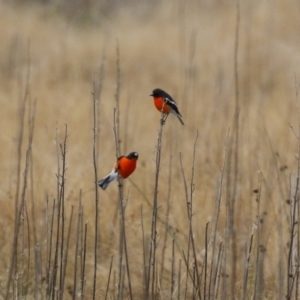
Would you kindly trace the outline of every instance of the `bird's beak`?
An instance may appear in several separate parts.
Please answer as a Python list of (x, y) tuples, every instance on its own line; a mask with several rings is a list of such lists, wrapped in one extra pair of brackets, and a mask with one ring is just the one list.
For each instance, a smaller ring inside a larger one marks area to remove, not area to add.
[(149, 95), (149, 96), (153, 96), (153, 93)]

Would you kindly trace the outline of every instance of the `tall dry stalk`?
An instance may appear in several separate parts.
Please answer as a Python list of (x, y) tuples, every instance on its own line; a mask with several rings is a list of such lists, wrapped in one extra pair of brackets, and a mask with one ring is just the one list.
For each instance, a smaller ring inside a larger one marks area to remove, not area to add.
[[(235, 223), (236, 209), (238, 198), (239, 165), (239, 130), (240, 132), (239, 123), (240, 108), (239, 91), (239, 74), (238, 69), (239, 47), (240, 14), (240, 5), (239, 0), (236, 0), (236, 20), (234, 44), (233, 59), (234, 63), (233, 67), (234, 81), (234, 97), (235, 103), (232, 133), (229, 144), (227, 167), (226, 207), (227, 211), (226, 224), (224, 264), (227, 270), (227, 262), (229, 257), (230, 279), (230, 293), (231, 297), (234, 297), (237, 278), (237, 252), (236, 229)], [(226, 274), (223, 278), (221, 295), (222, 299), (226, 299), (227, 297), (228, 280)]]
[(109, 270), (108, 279), (107, 285), (106, 287), (105, 300), (107, 299), (108, 295), (110, 282), (112, 269), (113, 263), (113, 256), (111, 256), (111, 261)]
[(143, 264), (143, 298), (146, 299), (147, 297), (147, 283), (148, 285), (147, 278), (147, 273), (148, 267), (147, 269), (146, 255), (146, 251), (147, 249), (145, 245), (145, 235), (144, 226), (143, 211), (143, 207), (141, 204), (141, 223), (142, 241), (142, 246)]
[(249, 246), (246, 241), (245, 244), (245, 264), (244, 268), (243, 285), (243, 294), (242, 299), (245, 300), (247, 299), (247, 289), (249, 272), (250, 262), (250, 258), (252, 250), (253, 237), (254, 233), (254, 227), (253, 225), (251, 236), (250, 234)]
[(92, 82), (93, 88), (92, 94), (93, 106), (93, 146), (92, 155), (93, 161), (94, 179), (95, 201), (95, 229), (94, 252), (94, 265), (93, 288), (93, 299), (97, 298), (96, 297), (97, 279), (98, 253), (99, 243), (99, 195), (97, 182), (98, 180), (97, 168), (98, 144), (98, 110), (97, 108), (99, 104), (96, 97), (95, 84), (95, 80), (93, 77), (93, 84)]
[(256, 237), (257, 241), (256, 246), (256, 258), (255, 265), (256, 271), (255, 269), (254, 290), (254, 295), (253, 299), (261, 299), (263, 296), (264, 281), (263, 272), (263, 266), (264, 254), (265, 250), (263, 245), (262, 244), (262, 231), (261, 227), (262, 223), (261, 202), (261, 186), (262, 180), (260, 180), (256, 198), (257, 208), (256, 214), (257, 218), (256, 224), (257, 232)]
[[(156, 262), (157, 232), (156, 227), (157, 229), (157, 212), (158, 204), (157, 206), (158, 198), (158, 186), (160, 170), (161, 153), (162, 145), (163, 129), (167, 116), (162, 113), (161, 116), (160, 125), (158, 134), (157, 139), (156, 160), (155, 161), (156, 165), (155, 172), (155, 176), (154, 191), (152, 217), (150, 239), (151, 239), (149, 247), (149, 252), (148, 267), (147, 265), (148, 270), (146, 288), (146, 299), (152, 299), (156, 298), (155, 282), (156, 276)], [(150, 291), (150, 285), (151, 287), (151, 294)]]
[[(17, 119), (19, 120), (19, 129), (17, 147), (17, 156), (16, 160), (17, 162), (16, 173), (17, 177), (16, 181), (15, 200), (15, 215), (14, 234), (12, 250), (12, 254), (8, 276), (7, 283), (5, 300), (9, 298), (10, 287), (12, 282), (12, 277), (16, 276), (17, 272), (18, 258), (18, 240), (20, 221), (20, 213), (19, 209), (24, 206), (19, 207), (21, 178), (22, 151), (24, 135), (25, 125), (25, 117), (27, 100), (28, 100), (30, 92), (30, 42), (28, 43), (27, 60), (27, 64), (25, 84), (25, 89), (23, 98), (20, 102), (20, 106), (19, 115)], [(25, 168), (25, 172), (26, 176), (27, 176), (27, 168), (26, 166), (29, 162), (26, 156)], [(13, 282), (13, 295), (15, 292), (15, 279)], [(27, 177), (24, 178), (27, 183)]]
[[(56, 249), (59, 249), (60, 245), (60, 254), (59, 261), (60, 259), (59, 278), (59, 298), (62, 299), (63, 297), (64, 275), (63, 271), (65, 266), (64, 255), (66, 239), (65, 236), (65, 232), (66, 228), (65, 223), (66, 219), (65, 208), (65, 186), (67, 166), (66, 156), (67, 152), (67, 140), (68, 134), (67, 129), (67, 125), (65, 125), (65, 135), (64, 142), (59, 145), (61, 153), (62, 161), (62, 170), (60, 186), (60, 191), (58, 201), (59, 208), (57, 232), (58, 234), (57, 238), (60, 234), (60, 243), (57, 239)], [(61, 216), (61, 221), (59, 220)], [(54, 298), (54, 292), (53, 295)]]
[[(37, 235), (36, 222), (35, 203), (34, 182), (35, 182), (33, 173), (34, 169), (33, 152), (34, 151), (30, 151), (30, 161), (31, 165), (30, 172), (30, 176), (31, 206), (31, 212), (32, 226), (34, 241), (34, 245), (38, 244), (37, 243)], [(28, 122), (29, 132), (31, 133), (29, 136), (29, 144), (33, 144), (34, 129), (35, 123), (35, 119), (37, 102), (37, 98), (36, 97), (32, 104), (30, 102), (29, 107), (29, 117), (30, 115)]]
[[(300, 211), (299, 199), (300, 199), (299, 193), (300, 167), (300, 115), (299, 108), (298, 107), (298, 133), (296, 133), (291, 125), (290, 126), (293, 131), (295, 136), (297, 140), (297, 171), (295, 180), (291, 184), (291, 188), (290, 192), (291, 196), (290, 205), (290, 211), (289, 238), (287, 264), (286, 283), (287, 281), (286, 288), (287, 288), (286, 295), (286, 299), (289, 300), (295, 295), (295, 299), (297, 299), (299, 292), (299, 288), (297, 283), (299, 282), (299, 275), (300, 265), (299, 261), (300, 253), (300, 227), (299, 223)], [(296, 98), (298, 98), (299, 91), (299, 87), (296, 82)], [(291, 181), (294, 179), (291, 175)]]
[(235, 288), (237, 280), (237, 253), (236, 230), (236, 226), (234, 225), (235, 219), (235, 207), (238, 200), (238, 189), (237, 189), (239, 178), (239, 119), (240, 111), (239, 88), (239, 74), (238, 69), (239, 41), (240, 19), (240, 0), (236, 0), (236, 24), (235, 33), (234, 56), (234, 71), (235, 93), (235, 112), (233, 134), (234, 132), (234, 144), (232, 144), (234, 154), (233, 167), (233, 191), (231, 197), (229, 208), (229, 228), (231, 239), (231, 266), (232, 264), (231, 273), (231, 296), (234, 297), (235, 293)]
[(217, 235), (219, 220), (220, 212), (220, 208), (222, 196), (223, 181), (224, 177), (225, 167), (227, 163), (228, 146), (229, 134), (229, 129), (227, 136), (223, 163), (220, 176), (218, 180), (217, 193), (215, 200), (214, 210), (211, 225), (211, 232), (210, 236), (212, 248), (212, 252), (210, 266), (209, 284), (208, 291), (208, 299), (211, 299), (211, 294), (213, 299), (216, 299), (216, 294), (217, 286), (216, 284), (217, 280), (218, 275), (219, 277), (218, 271), (220, 268), (219, 261), (215, 261), (216, 245)]
[(74, 265), (73, 284), (73, 289), (72, 300), (74, 300), (76, 299), (77, 289), (77, 285), (78, 261), (79, 251), (80, 241), (80, 237), (82, 233), (81, 230), (81, 226), (83, 215), (83, 209), (81, 200), (82, 196), (82, 190), (80, 190), (80, 192), (78, 202), (78, 212), (77, 217), (76, 236), (75, 252), (74, 261)]
[(66, 240), (66, 244), (63, 250), (63, 263), (61, 269), (62, 269), (61, 288), (61, 299), (63, 299), (64, 295), (65, 279), (66, 281), (67, 272), (66, 274), (67, 267), (69, 250), (70, 240), (72, 225), (74, 208), (75, 207), (71, 206), (71, 210), (68, 227), (67, 232)]
[[(120, 223), (120, 233), (119, 256), (119, 293), (118, 295), (119, 299), (123, 298), (124, 276), (123, 259), (123, 252), (125, 256), (125, 265), (127, 273), (128, 285), (129, 289), (130, 299), (133, 299), (133, 295), (132, 293), (130, 273), (128, 255), (126, 235), (125, 222), (125, 210), (124, 203), (123, 180), (120, 176), (118, 179), (119, 201)], [(116, 145), (116, 153), (120, 153), (120, 142), (116, 138), (120, 135), (117, 134), (118, 131), (116, 117), (116, 109), (114, 109), (114, 130)]]
[(175, 240), (173, 237), (172, 244), (172, 253), (171, 270), (171, 286), (170, 295), (170, 299), (173, 299), (175, 286), (175, 263), (176, 259), (175, 254)]
[[(165, 251), (167, 247), (167, 238), (170, 230), (169, 225), (169, 218), (171, 207), (171, 196), (172, 176), (172, 171), (173, 157), (174, 156), (170, 155), (169, 166), (169, 172), (168, 185), (167, 198), (166, 196), (167, 203), (166, 220), (164, 237), (163, 238), (162, 250), (161, 257), (161, 264), (160, 273), (159, 278), (160, 276), (160, 282), (159, 286), (161, 287), (163, 278), (165, 261)], [(175, 263), (172, 259), (172, 266)], [(174, 244), (174, 236), (173, 239), (173, 243), (171, 244)], [(172, 154), (172, 149), (171, 152)]]
[[(192, 251), (193, 260), (192, 261), (194, 268), (193, 272), (193, 276), (190, 276), (193, 282), (193, 291), (201, 300), (201, 291), (200, 287), (201, 283), (200, 276), (198, 268), (196, 248), (194, 238), (193, 221), (192, 223), (193, 215), (193, 197), (195, 188), (194, 179), (195, 168), (196, 148), (198, 138), (199, 134), (197, 130), (197, 132), (193, 149), (193, 154), (191, 176), (190, 189), (188, 193), (188, 188), (184, 170), (183, 165), (181, 153), (179, 153), (179, 157), (184, 186), (187, 212), (187, 216), (189, 225), (188, 232), (188, 238), (187, 255), (186, 262), (187, 274), (191, 274), (189, 270), (190, 266), (190, 251)], [(186, 277), (185, 292), (185, 299), (187, 295), (188, 280), (188, 276)]]
[[(57, 178), (58, 192), (57, 207), (56, 228), (55, 239), (54, 252), (53, 263), (52, 267), (51, 276), (47, 290), (47, 297), (54, 300), (56, 296), (61, 300), (63, 296), (64, 274), (63, 272), (65, 265), (64, 257), (65, 245), (65, 186), (67, 166), (66, 165), (67, 144), (68, 132), (67, 125), (65, 125), (64, 141), (60, 144), (57, 137), (56, 140), (57, 146), (60, 151), (61, 158), (58, 156), (58, 169)], [(60, 171), (60, 158), (62, 162), (62, 168)]]
[[(123, 179), (118, 177), (119, 204), (120, 233), (119, 238), (119, 255), (118, 294), (118, 299), (122, 299), (124, 291), (124, 279), (125, 281), (124, 271), (126, 267), (126, 269), (130, 299), (133, 299), (132, 289), (128, 255), (127, 242), (126, 236), (125, 215), (124, 198)], [(116, 108), (114, 108), (113, 121), (113, 128), (115, 141), (116, 159), (121, 156), (121, 151), (120, 128), (120, 100), (121, 78), (120, 55), (118, 40), (117, 42), (116, 51), (117, 56), (116, 61), (117, 74), (116, 83), (115, 100), (116, 104)], [(125, 267), (123, 265), (123, 254), (125, 257)]]
[(85, 275), (86, 263), (87, 245), (87, 223), (85, 223), (84, 228), (83, 241), (83, 245), (81, 269), (81, 288), (80, 290), (81, 300), (85, 299), (85, 290), (86, 282)]
[(47, 285), (46, 295), (50, 296), (50, 294), (52, 275), (53, 271), (51, 267), (52, 255), (53, 232), (54, 225), (54, 221), (56, 202), (57, 204), (56, 199), (53, 200), (52, 205), (51, 214), (51, 218), (49, 218), (49, 197), (47, 194), (45, 199), (46, 205), (45, 217), (46, 221), (47, 234), (46, 243), (46, 287)]
[(105, 53), (103, 52), (101, 65), (100, 67), (99, 80), (96, 84), (95, 79), (95, 74), (93, 74), (92, 86), (93, 118), (93, 139), (92, 156), (94, 176), (95, 205), (95, 228), (94, 251), (94, 264), (93, 287), (93, 299), (97, 298), (96, 297), (97, 283), (97, 272), (98, 262), (100, 255), (99, 247), (101, 239), (99, 226), (100, 222), (100, 216), (99, 209), (100, 205), (99, 200), (99, 190), (97, 182), (98, 182), (98, 174), (97, 170), (98, 168), (99, 144), (99, 139), (100, 117), (100, 102), (102, 90), (103, 85), (105, 77)]

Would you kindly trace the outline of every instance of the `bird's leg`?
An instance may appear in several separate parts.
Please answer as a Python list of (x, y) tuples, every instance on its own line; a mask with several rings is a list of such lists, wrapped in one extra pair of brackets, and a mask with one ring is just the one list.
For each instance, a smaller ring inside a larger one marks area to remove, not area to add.
[(123, 182), (122, 177), (119, 177), (118, 183), (118, 187), (121, 188), (123, 186)]
[(163, 114), (161, 120), (161, 124), (164, 125), (168, 117), (168, 114)]

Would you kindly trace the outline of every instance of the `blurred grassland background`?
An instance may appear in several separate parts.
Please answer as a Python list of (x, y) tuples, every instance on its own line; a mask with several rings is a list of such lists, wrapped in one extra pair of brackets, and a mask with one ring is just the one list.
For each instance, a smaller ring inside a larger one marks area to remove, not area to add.
[[(22, 183), (28, 139), (28, 123), (29, 111), (36, 99), (35, 125), (32, 148), (31, 173), (26, 194), (31, 244), (24, 246), (25, 258), (35, 245), (32, 237), (33, 223), (31, 208), (34, 202), (37, 240), (41, 248), (42, 258), (46, 247), (46, 197), (50, 204), (57, 196), (57, 160), (56, 129), (59, 142), (63, 141), (66, 123), (68, 127), (65, 194), (66, 221), (72, 205), (77, 212), (80, 190), (84, 209), (84, 222), (88, 223), (86, 270), (87, 284), (86, 299), (90, 299), (92, 282), (95, 205), (94, 174), (92, 161), (93, 125), (92, 80), (99, 81), (100, 68), (104, 61), (103, 87), (99, 101), (99, 130), (98, 175), (99, 179), (110, 171), (115, 160), (115, 146), (113, 130), (113, 113), (117, 81), (117, 47), (120, 54), (120, 134), (122, 155), (136, 150), (140, 156), (136, 171), (124, 184), (125, 195), (128, 199), (126, 210), (126, 228), (132, 286), (136, 299), (142, 299), (142, 273), (143, 265), (141, 219), (142, 205), (146, 239), (149, 242), (155, 169), (156, 146), (160, 115), (156, 110), (149, 95), (155, 87), (159, 87), (169, 92), (177, 102), (185, 124), (184, 128), (173, 115), (169, 117), (164, 128), (158, 200), (158, 215), (171, 226), (173, 234), (168, 236), (163, 284), (160, 291), (160, 299), (168, 299), (172, 254), (172, 237), (176, 240), (176, 268), (188, 241), (189, 225), (186, 209), (186, 199), (179, 158), (180, 151), (188, 186), (191, 181), (194, 143), (198, 132), (196, 148), (193, 207), (194, 238), (200, 266), (205, 248), (205, 225), (212, 220), (216, 196), (221, 192), (220, 216), (217, 233), (219, 239), (225, 241), (227, 218), (226, 196), (232, 187), (229, 169), (225, 167), (222, 188), (219, 181), (229, 139), (233, 136), (235, 105), (234, 49), (237, 18), (236, 1), (92, 1), (0, 1), (0, 123), (2, 132), (0, 136), (0, 199), (1, 203), (0, 288), (5, 292), (13, 244), (18, 155), (17, 150), (20, 131), (20, 109), (27, 85), (29, 94), (26, 110), (20, 174)], [(297, 95), (300, 79), (300, 5), (296, 0), (252, 1), (240, 0), (240, 13), (238, 55), (239, 129), (237, 190), (234, 219), (237, 275), (234, 284), (236, 298), (241, 296), (245, 251), (245, 245), (254, 229), (254, 242), (266, 250), (260, 262), (262, 269), (260, 294), (254, 292), (254, 279), (249, 281), (247, 299), (254, 294), (259, 299), (279, 299), (286, 294), (287, 279), (286, 274), (290, 236), (290, 202), (295, 193), (297, 172), (298, 140), (290, 126), (299, 134), (299, 100)], [(97, 290), (98, 300), (105, 292), (111, 256), (118, 256), (118, 188), (115, 182), (105, 191), (99, 190), (100, 204), (100, 238)], [(74, 218), (71, 234), (66, 281), (66, 297), (72, 297), (73, 272), (76, 222)], [(34, 258), (31, 254), (27, 296), (31, 300), (34, 281)], [(163, 246), (164, 224), (158, 223), (158, 266)], [(231, 283), (233, 262), (228, 258), (223, 274)], [(170, 211), (167, 217), (167, 198), (170, 177), (171, 181)], [(257, 194), (252, 192), (262, 187), (259, 202), (261, 215), (257, 215)], [(250, 269), (255, 276), (258, 263), (251, 256)], [(233, 300), (232, 290), (228, 289), (223, 293)], [(29, 86), (25, 83), (30, 69)], [(117, 270), (117, 257), (112, 269)], [(256, 235), (257, 225), (260, 229), (260, 236)]]

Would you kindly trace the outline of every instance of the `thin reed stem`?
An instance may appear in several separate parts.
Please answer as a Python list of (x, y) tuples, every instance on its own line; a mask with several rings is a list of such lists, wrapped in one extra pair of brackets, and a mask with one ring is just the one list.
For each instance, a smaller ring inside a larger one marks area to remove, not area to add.
[(175, 281), (175, 245), (174, 240), (176, 239), (173, 239), (172, 242), (172, 256), (171, 273), (171, 289), (170, 294), (172, 300), (174, 295)]
[(82, 190), (80, 190), (78, 204), (79, 202), (78, 209), (77, 219), (76, 236), (75, 254), (74, 261), (74, 271), (73, 286), (73, 290), (72, 299), (74, 300), (76, 299), (77, 289), (77, 277), (78, 261), (79, 243), (80, 237), (80, 233), (82, 218), (82, 203), (81, 205)]
[(261, 190), (261, 181), (260, 179), (259, 184), (256, 200), (257, 204), (257, 214), (256, 212), (257, 218), (256, 226), (257, 228), (257, 234), (256, 255), (256, 260), (255, 264), (256, 270), (255, 270), (254, 291), (254, 295), (253, 299), (255, 300), (257, 299), (261, 299), (262, 295), (263, 285), (262, 270), (263, 266), (262, 261), (262, 247), (263, 247), (261, 243), (261, 214), (260, 210)]
[(146, 299), (147, 289), (147, 270), (146, 255), (145, 238), (144, 224), (143, 217), (143, 207), (141, 204), (141, 223), (142, 239), (143, 263), (143, 295), (144, 299)]
[(160, 286), (162, 286), (163, 277), (164, 269), (165, 256), (165, 252), (167, 245), (167, 240), (168, 234), (170, 230), (169, 225), (169, 216), (171, 208), (171, 196), (172, 176), (172, 163), (173, 157), (171, 154), (169, 162), (169, 174), (168, 183), (167, 202), (166, 221), (165, 227), (165, 231), (163, 241), (163, 245), (161, 259), (160, 281)]
[(48, 221), (49, 213), (48, 214), (49, 207), (49, 199), (47, 194), (46, 196), (46, 206), (47, 234), (47, 259), (46, 274), (47, 290), (46, 295), (50, 297), (51, 289), (51, 284), (53, 272), (55, 270), (51, 270), (52, 249), (53, 236), (54, 218), (56, 204), (56, 200), (54, 198), (52, 205), (51, 215), (50, 226), (49, 225), (49, 219)]
[(181, 258), (179, 261), (178, 274), (178, 291), (177, 289), (178, 300), (180, 300), (181, 292), (181, 260), (182, 262)]
[[(30, 78), (31, 73), (30, 64), (31, 64), (30, 57), (30, 41), (28, 42), (27, 59), (27, 64), (25, 84), (25, 89), (23, 98), (20, 102), (20, 106), (19, 115), (17, 119), (19, 122), (19, 130), (17, 146), (17, 155), (16, 162), (17, 160), (16, 174), (17, 178), (16, 179), (15, 202), (15, 216), (14, 233), (12, 253), (10, 267), (7, 279), (6, 294), (5, 299), (9, 299), (9, 293), (13, 275), (16, 276), (17, 272), (18, 258), (18, 241), (19, 227), (20, 223), (19, 218), (20, 214), (18, 210), (19, 208), (19, 202), (21, 179), (21, 173), (22, 153), (22, 149), (24, 136), (25, 122), (26, 104), (29, 97), (30, 91)], [(15, 291), (15, 285), (13, 280), (13, 295)]]
[(81, 298), (82, 300), (85, 299), (85, 275), (86, 259), (87, 249), (86, 251), (87, 245), (87, 223), (85, 223), (84, 230), (84, 239), (83, 256), (82, 266), (81, 283)]
[(252, 246), (253, 241), (254, 227), (252, 228), (252, 232), (250, 236), (249, 247), (247, 247), (247, 243), (245, 243), (245, 250), (246, 254), (245, 267), (243, 285), (243, 297), (242, 299), (246, 300), (247, 298), (247, 288), (249, 272), (250, 261)]
[(206, 224), (205, 233), (205, 250), (204, 267), (204, 299), (207, 299), (207, 273), (208, 255), (208, 231), (209, 223)]
[[(97, 279), (97, 275), (98, 257), (99, 253), (98, 252), (100, 240), (99, 233), (100, 233), (99, 228), (100, 217), (99, 216), (99, 197), (97, 181), (98, 181), (97, 167), (98, 147), (98, 118), (99, 112), (97, 108), (99, 100), (96, 98), (96, 94), (95, 80), (93, 75), (93, 80), (92, 84), (93, 88), (92, 94), (93, 106), (93, 151), (92, 155), (93, 159), (94, 181), (95, 201), (95, 228), (94, 251), (94, 264), (93, 287), (93, 299), (96, 300)], [(101, 95), (99, 91), (97, 94)]]
[[(65, 125), (65, 133), (64, 142), (59, 145), (60, 146), (62, 161), (62, 171), (60, 187), (59, 200), (59, 219), (61, 216), (61, 223), (59, 223), (58, 229), (58, 237), (60, 233), (61, 239), (60, 244), (60, 267), (59, 294), (59, 299), (63, 299), (63, 286), (64, 278), (63, 280), (64, 258), (65, 236), (65, 189), (66, 173), (67, 169), (66, 164), (67, 142), (68, 133), (67, 132), (67, 125)], [(57, 250), (59, 246), (59, 241), (57, 244)]]
[(108, 280), (106, 288), (105, 299), (106, 300), (108, 296), (110, 281), (112, 269), (113, 261), (113, 256), (111, 256), (111, 260), (109, 272), (108, 276)]
[[(299, 267), (297, 262), (295, 262), (295, 252), (297, 248), (296, 244), (296, 240), (299, 233), (297, 230), (299, 221), (299, 219), (297, 219), (299, 207), (299, 156), (298, 159), (298, 166), (296, 182), (294, 194), (293, 193), (291, 204), (290, 202), (291, 207), (290, 218), (290, 227), (289, 232), (290, 230), (289, 245), (288, 253), (287, 274), (287, 287), (286, 300), (290, 300), (292, 297), (295, 281), (298, 271)], [(298, 153), (300, 153), (300, 150), (298, 149)], [(299, 257), (299, 252), (298, 255)]]
[[(62, 173), (60, 174), (59, 162), (58, 165), (58, 171), (57, 178), (59, 191), (58, 189), (57, 225), (56, 232), (56, 237), (54, 258), (52, 270), (52, 275), (49, 286), (48, 290), (48, 294), (49, 300), (52, 295), (52, 299), (54, 300), (57, 296), (60, 300), (62, 296), (62, 290), (61, 290), (63, 282), (62, 277), (63, 252), (64, 242), (64, 207), (65, 195), (66, 165), (67, 141), (68, 133), (67, 129), (67, 125), (65, 125), (65, 131), (64, 140), (62, 144), (58, 142), (57, 138), (56, 142), (59, 146), (61, 152), (62, 166)], [(59, 288), (57, 288), (57, 275), (59, 264), (59, 249), (60, 251)], [(57, 295), (55, 295), (55, 291), (57, 291)]]
[[(156, 243), (157, 233), (156, 229), (157, 225), (157, 212), (158, 204), (157, 206), (158, 194), (158, 186), (160, 170), (161, 153), (162, 143), (163, 131), (163, 127), (165, 123), (166, 117), (161, 113), (161, 117), (159, 130), (157, 140), (156, 158), (155, 163), (156, 161), (155, 176), (154, 192), (153, 205), (152, 216), (151, 229), (151, 238), (149, 254), (148, 269), (147, 283), (146, 292), (146, 299), (154, 299), (156, 294), (155, 290), (156, 258), (156, 249), (157, 241)], [(150, 284), (151, 286), (151, 297), (149, 294)]]
[[(194, 184), (194, 174), (195, 158), (196, 148), (198, 137), (198, 130), (197, 132), (194, 144), (193, 153), (192, 173), (191, 176), (190, 192), (190, 196), (189, 198), (187, 184), (183, 167), (182, 158), (181, 153), (179, 153), (179, 157), (181, 169), (182, 176), (183, 180), (186, 199), (187, 214), (189, 225), (189, 240), (188, 247), (187, 268), (189, 265), (189, 257), (190, 245), (192, 248), (192, 250), (194, 262), (193, 263), (195, 267), (195, 274), (197, 281), (196, 288), (199, 299), (201, 299), (200, 281), (200, 277), (198, 269), (197, 258), (196, 249), (194, 240), (194, 236), (192, 223), (193, 211), (193, 195), (195, 187)], [(186, 285), (187, 287), (187, 283), (186, 281)], [(187, 290), (186, 288), (186, 292), (187, 294)], [(195, 281), (194, 284), (195, 286)]]
[[(125, 215), (123, 201), (124, 197), (123, 186), (123, 179), (120, 177), (118, 177), (119, 202), (120, 220), (120, 231), (119, 254), (119, 280), (118, 299), (123, 299), (123, 284), (124, 280), (123, 271), (123, 251), (125, 255), (125, 260), (127, 275), (130, 298), (131, 300), (133, 297), (131, 285), (131, 281), (129, 265), (127, 246), (126, 234), (125, 223)], [(118, 110), (114, 107), (114, 125), (113, 129), (115, 138), (116, 154), (117, 160), (120, 155), (120, 151), (119, 128), (119, 114)], [(116, 102), (119, 103), (119, 99), (116, 95)], [(117, 65), (119, 66), (119, 59), (118, 55)], [(119, 86), (117, 84), (117, 90), (119, 90)], [(115, 93), (118, 95), (120, 92)], [(119, 84), (119, 79), (117, 81)], [(116, 105), (119, 107), (119, 104)]]
[(213, 299), (218, 299), (218, 294), (220, 282), (222, 267), (222, 263), (224, 263), (223, 258), (224, 251), (222, 241), (221, 241), (219, 245), (218, 257), (217, 259), (216, 270), (216, 274), (214, 279), (214, 283), (213, 285), (214, 287), (213, 296), (214, 294)]
[(64, 251), (63, 263), (61, 268), (63, 269), (61, 281), (62, 282), (61, 286), (62, 295), (61, 299), (63, 299), (65, 282), (66, 276), (67, 265), (68, 259), (69, 248), (71, 232), (73, 216), (73, 212), (74, 208), (72, 204), (71, 209), (70, 219), (69, 221), (68, 232), (66, 240), (66, 245)]

